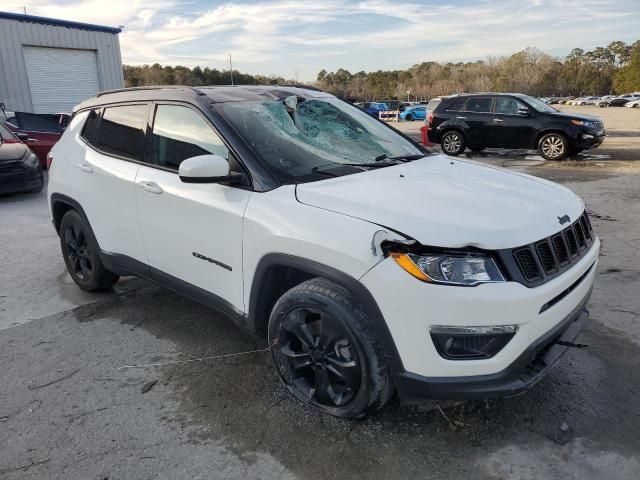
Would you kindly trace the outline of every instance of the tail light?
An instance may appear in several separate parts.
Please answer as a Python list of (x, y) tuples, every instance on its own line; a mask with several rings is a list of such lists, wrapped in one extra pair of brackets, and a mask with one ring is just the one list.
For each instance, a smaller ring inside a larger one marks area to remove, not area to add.
[(47, 153), (46, 160), (46, 166), (49, 170), (53, 161), (52, 151), (50, 151)]
[(432, 121), (433, 119), (433, 115), (434, 114), (430, 113), (427, 118), (427, 122), (429, 125)]

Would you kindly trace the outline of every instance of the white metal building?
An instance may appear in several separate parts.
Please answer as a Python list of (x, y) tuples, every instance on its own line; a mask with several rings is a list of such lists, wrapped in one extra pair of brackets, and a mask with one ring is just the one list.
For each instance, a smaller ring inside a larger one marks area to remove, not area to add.
[(120, 88), (124, 85), (120, 48), (118, 36), (121, 29), (34, 16), (0, 12), (0, 102), (4, 103), (7, 111), (20, 111), (36, 113), (49, 113), (70, 112), (74, 106), (99, 91)]

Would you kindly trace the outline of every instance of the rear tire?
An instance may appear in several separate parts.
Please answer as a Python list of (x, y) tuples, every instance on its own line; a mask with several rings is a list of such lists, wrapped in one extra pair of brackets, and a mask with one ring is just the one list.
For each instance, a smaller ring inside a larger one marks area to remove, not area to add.
[(279, 376), (286, 387), (298, 400), (324, 413), (343, 418), (361, 418), (381, 408), (393, 394), (393, 386), (380, 346), (375, 338), (371, 324), (355, 297), (349, 291), (323, 278), (314, 278), (298, 285), (286, 292), (276, 303), (270, 316), (268, 328), (268, 337), (272, 359)]
[(441, 147), (444, 153), (448, 155), (455, 156), (459, 155), (464, 152), (465, 148), (465, 141), (463, 135), (459, 131), (455, 130), (451, 130), (446, 132), (442, 137), (441, 142)]
[(547, 160), (554, 161), (562, 160), (567, 156), (569, 149), (567, 139), (563, 134), (554, 132), (543, 135), (538, 142), (538, 151), (541, 156)]
[(408, 121), (413, 121), (414, 119), (412, 115), (411, 114), (407, 114), (409, 115), (406, 115), (405, 120)]
[(91, 292), (103, 290), (109, 288), (118, 281), (119, 276), (107, 270), (102, 263), (99, 256), (100, 250), (89, 225), (77, 211), (69, 210), (63, 217), (59, 229), (61, 248), (67, 269), (75, 283), (84, 290)]

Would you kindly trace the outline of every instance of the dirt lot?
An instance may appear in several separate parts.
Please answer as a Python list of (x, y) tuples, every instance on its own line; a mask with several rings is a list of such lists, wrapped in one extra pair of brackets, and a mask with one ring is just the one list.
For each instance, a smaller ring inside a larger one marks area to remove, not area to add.
[(640, 163), (591, 160), (537, 166), (536, 160), (505, 155), (481, 157), (487, 163), (504, 164), (563, 183), (584, 197), (592, 214), (592, 222), (603, 243), (596, 286), (589, 305), (591, 320), (578, 340), (589, 345), (587, 350), (572, 350), (548, 377), (526, 394), (516, 398), (441, 406), (442, 410), (426, 404), (424, 412), (415, 412), (392, 402), (383, 412), (365, 421), (349, 422), (327, 417), (299, 405), (284, 392), (271, 367), (268, 355), (257, 353), (228, 357), (219, 355), (265, 349), (264, 341), (248, 336), (213, 311), (140, 280), (122, 280), (113, 291), (98, 295), (82, 293), (71, 283), (59, 253), (58, 240), (48, 220), (44, 194), (0, 198), (0, 264), (0, 468), (0, 479), (243, 479), (409, 478), (540, 479), (637, 479), (640, 468), (639, 404), (640, 366), (640, 224)]

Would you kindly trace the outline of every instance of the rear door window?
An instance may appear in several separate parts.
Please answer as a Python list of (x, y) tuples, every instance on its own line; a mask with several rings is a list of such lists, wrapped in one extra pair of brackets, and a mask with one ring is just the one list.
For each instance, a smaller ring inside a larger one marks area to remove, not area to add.
[(471, 97), (467, 99), (464, 110), (469, 112), (482, 113), (491, 113), (492, 107), (492, 97), (486, 96), (488, 97)]
[(171, 169), (178, 170), (180, 163), (186, 159), (191, 157), (209, 154), (214, 154), (229, 160), (229, 151), (221, 139), (213, 129), (199, 113), (188, 107), (176, 105), (158, 105), (155, 115), (151, 141), (151, 151), (150, 160), (152, 164)]
[(58, 121), (58, 117), (55, 115), (41, 114), (36, 114), (21, 112), (15, 112), (15, 117), (20, 128), (26, 131), (37, 132), (57, 133), (61, 133), (62, 129)]
[(148, 109), (148, 105), (144, 104), (133, 105), (106, 107), (99, 125), (95, 142), (95, 146), (104, 152), (133, 160), (141, 160), (144, 141), (144, 131), (146, 123)]

